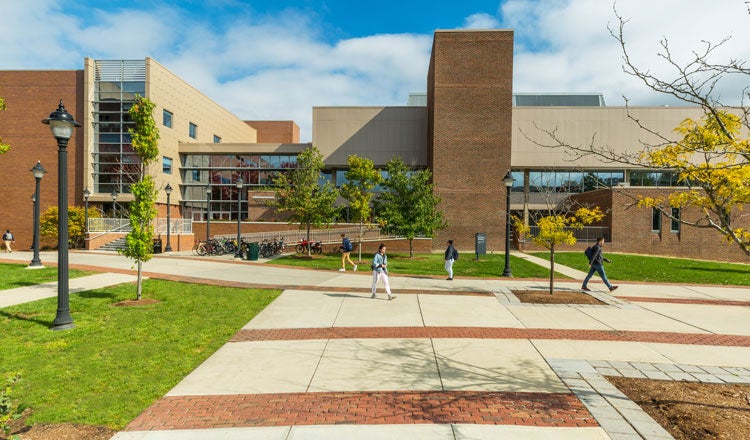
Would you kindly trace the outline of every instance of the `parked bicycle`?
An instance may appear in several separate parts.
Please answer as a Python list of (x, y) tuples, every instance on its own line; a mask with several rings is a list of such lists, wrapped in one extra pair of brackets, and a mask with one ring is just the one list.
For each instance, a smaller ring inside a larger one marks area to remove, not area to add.
[(308, 244), (311, 251), (313, 253), (321, 254), (323, 251), (323, 246), (321, 241), (312, 242), (305, 239), (302, 239), (296, 244), (295, 249), (297, 253), (305, 253), (307, 250)]
[(210, 239), (207, 241), (197, 241), (193, 248), (193, 252), (200, 256), (211, 255), (223, 255), (227, 252), (222, 245), (218, 241), (214, 239)]

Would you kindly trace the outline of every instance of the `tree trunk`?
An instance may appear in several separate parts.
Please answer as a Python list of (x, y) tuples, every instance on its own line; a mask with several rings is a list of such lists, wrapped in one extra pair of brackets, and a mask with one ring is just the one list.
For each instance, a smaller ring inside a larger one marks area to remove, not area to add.
[(409, 250), (410, 258), (413, 258), (413, 239), (409, 239)]
[(358, 249), (358, 262), (362, 262), (362, 231), (363, 225), (361, 221), (359, 224), (359, 230)]
[(550, 274), (549, 291), (550, 295), (553, 295), (554, 291), (554, 268), (555, 264), (554, 255), (555, 257), (554, 248), (554, 244), (553, 244), (550, 249)]
[(310, 237), (310, 231), (311, 227), (310, 223), (305, 224), (307, 228), (306, 230), (307, 250), (307, 256), (311, 258), (311, 245), (312, 245)]
[(140, 300), (142, 296), (142, 262), (139, 258), (137, 261), (137, 300)]

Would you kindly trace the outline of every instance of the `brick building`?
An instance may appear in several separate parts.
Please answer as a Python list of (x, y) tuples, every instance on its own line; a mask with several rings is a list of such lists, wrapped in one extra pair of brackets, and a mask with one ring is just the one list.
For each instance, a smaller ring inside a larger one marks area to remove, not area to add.
[[(337, 185), (343, 184), (349, 154), (370, 158), (381, 168), (396, 154), (413, 167), (430, 169), (449, 227), (440, 232), (432, 248), (441, 249), (445, 240), (454, 238), (462, 249), (471, 250), (476, 232), (486, 233), (488, 251), (504, 250), (506, 188), (501, 180), (510, 169), (515, 179), (511, 194), (511, 211), (533, 223), (533, 213), (571, 197), (601, 205), (608, 218), (599, 226), (617, 251), (746, 262), (750, 260), (713, 231), (674, 226), (645, 209), (630, 206), (627, 194), (661, 193), (679, 190), (670, 173), (630, 168), (589, 157), (572, 162), (563, 150), (546, 148), (543, 130), (556, 130), (559, 137), (572, 144), (587, 145), (593, 138), (619, 152), (638, 151), (649, 136), (628, 117), (628, 112), (655, 132), (667, 135), (686, 117), (700, 118), (699, 107), (609, 107), (598, 94), (513, 94), (513, 30), (456, 30), (435, 32), (427, 79), (425, 100), (411, 99), (408, 106), (313, 107), (312, 144), (324, 154), (324, 177)], [(91, 191), (90, 206), (109, 218), (127, 209), (134, 156), (129, 144), (127, 109), (137, 93), (156, 103), (155, 120), (159, 124), (161, 161), (147, 169), (162, 189), (168, 184), (175, 189), (170, 198), (172, 218), (183, 218), (204, 232), (208, 215), (212, 222), (233, 222), (239, 217), (249, 230), (263, 227), (249, 222), (276, 219), (265, 206), (275, 174), (296, 166), (296, 156), (311, 144), (299, 142), (299, 128), (293, 121), (242, 121), (150, 58), (142, 60), (84, 60), (83, 70), (59, 71), (0, 71), (0, 94), (7, 102), (8, 110), (0, 113), (0, 135), (13, 149), (0, 157), (0, 184), (4, 190), (5, 208), (0, 211), (0, 228), (15, 231), (18, 250), (31, 245), (33, 178), (29, 170), (39, 159), (48, 171), (42, 182), (41, 211), (57, 203), (56, 143), (41, 120), (55, 109), (60, 98), (82, 127), (75, 131), (69, 147), (68, 196), (71, 204), (83, 205), (83, 189)], [(159, 217), (165, 217), (167, 199), (163, 190), (157, 198)], [(240, 191), (234, 185), (239, 177), (246, 183)]]

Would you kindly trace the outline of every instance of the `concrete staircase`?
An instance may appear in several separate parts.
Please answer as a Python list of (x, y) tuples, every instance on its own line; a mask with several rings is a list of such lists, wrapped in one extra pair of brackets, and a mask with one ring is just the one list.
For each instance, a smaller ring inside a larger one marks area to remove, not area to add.
[(126, 237), (122, 237), (118, 239), (108, 243), (96, 249), (100, 250), (116, 252), (119, 250), (126, 248)]

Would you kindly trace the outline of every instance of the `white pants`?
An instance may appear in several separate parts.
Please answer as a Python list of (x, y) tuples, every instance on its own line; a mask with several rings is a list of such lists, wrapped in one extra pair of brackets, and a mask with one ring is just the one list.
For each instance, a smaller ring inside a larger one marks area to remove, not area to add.
[(454, 263), (454, 259), (450, 258), (452, 259), (445, 260), (445, 270), (447, 271), (448, 275), (449, 278), (453, 278), (453, 271), (452, 267)]
[(385, 271), (378, 272), (377, 270), (373, 270), (373, 276), (372, 289), (371, 287), (372, 294), (375, 294), (378, 281), (382, 278), (386, 292), (390, 297), (391, 293), (388, 276)]

